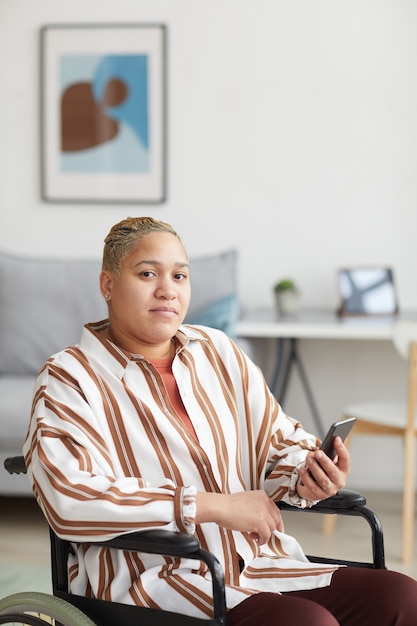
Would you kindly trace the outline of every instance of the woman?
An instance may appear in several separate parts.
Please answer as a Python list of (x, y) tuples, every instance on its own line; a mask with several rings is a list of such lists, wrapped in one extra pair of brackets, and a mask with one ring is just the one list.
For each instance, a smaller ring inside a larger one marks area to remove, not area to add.
[(73, 542), (74, 552), (69, 564), (71, 590), (76, 593), (206, 617), (211, 616), (211, 584), (204, 567), (186, 560), (168, 560), (152, 555), (119, 552), (95, 546), (94, 542), (132, 531), (156, 527), (196, 534), (203, 546), (215, 553), (224, 568), (229, 621), (233, 626), (275, 624), (300, 626), (308, 613), (309, 626), (372, 624), (412, 624), (411, 615), (417, 615), (417, 582), (399, 574), (309, 563), (295, 539), (285, 533), (276, 501), (283, 500), (304, 508), (332, 495), (344, 486), (350, 463), (348, 451), (339, 438), (335, 440), (338, 461), (334, 462), (317, 450), (318, 441), (295, 420), (285, 415), (268, 389), (260, 371), (223, 332), (207, 328), (182, 325), (190, 299), (188, 258), (182, 243), (170, 225), (150, 218), (129, 218), (114, 226), (105, 240), (100, 287), (108, 306), (108, 320), (85, 325), (80, 343), (52, 356), (41, 370), (36, 382), (31, 423), (23, 451), (36, 498), (55, 532)]

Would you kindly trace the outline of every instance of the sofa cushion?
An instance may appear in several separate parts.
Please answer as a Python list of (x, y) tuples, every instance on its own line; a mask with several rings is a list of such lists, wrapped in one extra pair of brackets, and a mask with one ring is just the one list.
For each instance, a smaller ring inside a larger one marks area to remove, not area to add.
[(237, 262), (238, 258), (236, 250), (230, 250), (224, 252), (205, 256), (190, 258), (191, 299), (189, 309), (185, 319), (185, 323), (213, 326), (233, 335), (238, 315), (237, 278)]
[(218, 299), (192, 315), (187, 315), (187, 324), (208, 326), (221, 330), (233, 338), (235, 334), (235, 329), (238, 317), (238, 307), (236, 294), (230, 294)]
[(101, 263), (97, 260), (80, 260), (33, 258), (14, 256), (0, 252), (0, 374), (19, 375), (36, 373), (44, 361), (52, 354), (79, 340), (82, 327), (87, 322), (98, 320), (107, 316), (107, 308), (99, 291), (99, 275)]
[(0, 376), (0, 450), (7, 450), (16, 454), (21, 454), (22, 444), (28, 428), (35, 379), (35, 375), (27, 376)]

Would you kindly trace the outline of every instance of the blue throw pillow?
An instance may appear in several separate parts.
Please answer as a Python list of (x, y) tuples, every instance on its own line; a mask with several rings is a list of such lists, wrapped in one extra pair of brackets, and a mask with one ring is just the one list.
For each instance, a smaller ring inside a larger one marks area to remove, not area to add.
[(236, 324), (238, 319), (238, 304), (236, 294), (230, 294), (217, 300), (203, 309), (195, 313), (189, 318), (185, 318), (185, 323), (196, 325), (203, 325), (221, 330), (231, 337), (234, 337)]

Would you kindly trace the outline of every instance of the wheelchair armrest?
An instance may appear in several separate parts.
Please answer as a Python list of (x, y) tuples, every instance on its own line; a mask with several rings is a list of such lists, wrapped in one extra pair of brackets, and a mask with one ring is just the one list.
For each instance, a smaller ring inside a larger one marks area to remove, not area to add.
[(178, 532), (155, 529), (150, 530), (138, 531), (119, 536), (104, 542), (94, 542), (94, 544), (122, 550), (146, 552), (152, 554), (163, 554), (167, 556), (176, 556), (183, 557), (194, 554), (200, 550), (200, 546), (199, 542), (195, 537)]
[(362, 506), (366, 506), (366, 498), (360, 493), (356, 491), (348, 489), (341, 489), (338, 493), (331, 497), (317, 503), (314, 508), (321, 511), (325, 510), (329, 514), (329, 510), (340, 511), (344, 509), (349, 509), (353, 507)]
[[(282, 511), (296, 511), (308, 513), (331, 514), (335, 514), (361, 517), (366, 520), (371, 529), (372, 535), (373, 567), (376, 569), (385, 569), (385, 561), (383, 532), (381, 523), (377, 515), (371, 510), (366, 507), (366, 498), (360, 493), (353, 490), (345, 489), (341, 489), (338, 493), (329, 498), (319, 502), (314, 506), (310, 508), (301, 508), (293, 506), (283, 502), (276, 503)], [(345, 561), (345, 564), (356, 564), (351, 562)], [(319, 561), (314, 556), (311, 560)], [(332, 562), (327, 560), (325, 562)], [(370, 566), (365, 564), (366, 567)]]
[(23, 456), (16, 456), (14, 457), (9, 457), (5, 459), (4, 464), (5, 469), (11, 474), (15, 474), (26, 473), (26, 467), (25, 462)]
[(283, 502), (279, 502), (278, 505), (281, 510), (295, 511), (314, 512), (324, 514), (343, 514), (343, 511), (347, 511), (356, 507), (364, 507), (366, 504), (366, 498), (360, 493), (356, 491), (348, 489), (341, 489), (337, 494), (327, 499), (320, 501), (316, 505), (309, 509), (302, 509)]

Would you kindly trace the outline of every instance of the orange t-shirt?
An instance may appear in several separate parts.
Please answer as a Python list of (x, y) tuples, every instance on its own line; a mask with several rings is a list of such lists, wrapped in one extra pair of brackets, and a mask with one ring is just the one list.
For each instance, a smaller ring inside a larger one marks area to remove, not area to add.
[(174, 409), (196, 440), (198, 440), (195, 430), (181, 399), (175, 379), (172, 372), (172, 366), (173, 358), (171, 357), (161, 359), (148, 359), (158, 371), (163, 381), (166, 390)]

